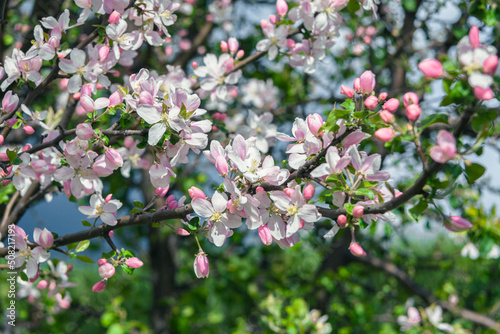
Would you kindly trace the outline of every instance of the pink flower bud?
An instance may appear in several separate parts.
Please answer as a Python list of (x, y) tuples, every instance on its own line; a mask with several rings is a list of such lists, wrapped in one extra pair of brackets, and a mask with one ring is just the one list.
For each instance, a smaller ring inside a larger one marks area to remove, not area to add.
[(228, 44), (229, 50), (231, 53), (235, 53), (238, 49), (239, 47), (239, 43), (236, 38), (232, 37), (228, 39)]
[(270, 229), (269, 228), (267, 224), (263, 225), (258, 228), (258, 233), (261, 240), (263, 244), (267, 246), (271, 245), (273, 240)]
[(473, 227), (473, 224), (468, 220), (462, 217), (458, 216), (451, 216), (449, 220), (445, 222), (445, 227), (449, 230), (453, 232), (460, 232), (468, 230)]
[(477, 99), (482, 100), (489, 100), (494, 98), (493, 92), (490, 88), (474, 87), (474, 94)]
[(40, 246), (45, 249), (49, 249), (53, 244), (54, 239), (52, 233), (50, 232), (45, 228), (42, 230), (35, 228), (34, 236)]
[(256, 193), (261, 191), (265, 191), (266, 190), (262, 187), (260, 186), (256, 188)]
[(128, 258), (125, 263), (126, 263), (127, 266), (131, 268), (139, 268), (143, 266), (143, 262), (139, 259), (136, 257), (131, 257), (133, 258)]
[(114, 231), (110, 231), (108, 234), (110, 238), (113, 238), (114, 236)]
[(42, 280), (38, 282), (37, 287), (38, 289), (43, 290), (47, 288), (48, 284), (49, 283), (45, 280)]
[(292, 194), (296, 191), (292, 188), (286, 188), (282, 191), (290, 197), (292, 196)]
[(192, 64), (193, 69), (199, 68), (198, 67), (198, 63), (195, 61), (193, 61)]
[(102, 84), (98, 83), (97, 82), (96, 87), (98, 90), (105, 88), (104, 87)]
[(0, 181), (0, 186), (4, 187), (9, 185), (11, 182), (11, 180), (9, 179), (5, 180)]
[(121, 16), (121, 14), (116, 11), (113, 11), (110, 15), (108, 19), (108, 22), (111, 24), (116, 24), (118, 23)]
[(105, 290), (106, 286), (107, 280), (103, 280), (98, 282), (93, 286), (92, 291), (96, 293), (99, 293)]
[(191, 234), (186, 230), (182, 228), (178, 228), (176, 232), (177, 234), (183, 236), (187, 236)]
[(73, 97), (75, 100), (79, 100), (81, 96), (81, 93), (79, 92), (77, 92), (73, 94)]
[(105, 198), (104, 201), (105, 199), (105, 203), (108, 203), (111, 199), (112, 201), (112, 194), (108, 194)]
[(205, 252), (200, 252), (196, 257), (194, 263), (194, 270), (197, 277), (198, 278), (206, 278), (209, 276), (209, 272), (210, 268), (209, 267), (209, 262)]
[(0, 135), (0, 146), (4, 144), (4, 136), (2, 135)]
[(306, 200), (307, 201), (311, 200), (313, 197), (315, 193), (315, 187), (311, 184), (307, 184), (303, 191), (304, 197)]
[(81, 95), (85, 95), (90, 96), (92, 95), (92, 89), (90, 85), (91, 84), (86, 84), (82, 86), (81, 91)]
[(383, 110), (379, 112), (381, 119), (386, 123), (393, 123), (395, 119), (393, 114), (390, 112), (386, 110)]
[(22, 151), (24, 152), (32, 148), (32, 145), (31, 144), (27, 144), (23, 146)]
[(296, 44), (294, 40), (292, 39), (287, 39), (287, 46), (290, 50), (291, 49), (295, 48)]
[(369, 110), (373, 110), (377, 107), (378, 103), (378, 98), (375, 96), (370, 96), (365, 100), (364, 104)]
[(30, 135), (34, 133), (36, 131), (33, 129), (34, 128), (28, 125), (25, 125), (23, 128), (26, 134)]
[(320, 128), (323, 124), (324, 123), (322, 118), (319, 114), (315, 113), (314, 114), (308, 115), (307, 118), (307, 122), (309, 129), (313, 134), (313, 135), (317, 136)]
[(366, 256), (366, 253), (360, 245), (356, 242), (352, 242), (350, 245), (349, 249), (352, 255), (359, 257), (363, 257)]
[(421, 111), (420, 107), (416, 104), (411, 104), (406, 107), (406, 116), (411, 122), (415, 122), (420, 117)]
[(353, 98), (354, 94), (355, 94), (354, 90), (349, 87), (343, 85), (342, 84), (340, 93), (344, 95), (349, 98)]
[(492, 75), (494, 75), (498, 66), (498, 56), (496, 55), (491, 55), (484, 61), (483, 68), (484, 73)]
[(383, 92), (381, 93), (380, 93), (378, 98), (379, 102), (382, 102), (386, 100), (388, 96), (388, 93), (387, 92)]
[(123, 166), (123, 159), (119, 152), (116, 149), (112, 148), (108, 148), (105, 153), (106, 160), (112, 165), (116, 168)]
[(109, 53), (109, 47), (105, 46), (104, 46), (100, 48), (98, 52), (99, 54), (100, 60), (101, 62), (105, 61)]
[(385, 127), (387, 128), (382, 128), (376, 131), (375, 132), (374, 134), (375, 138), (383, 142), (388, 142), (393, 138), (394, 134), (393, 129), (390, 127)]
[(284, 17), (288, 11), (288, 6), (285, 0), (277, 0), (276, 7), (278, 16)]
[(216, 169), (222, 176), (226, 176), (228, 173), (228, 164), (225, 157), (221, 155), (219, 155), (216, 160), (215, 165)]
[(222, 52), (227, 52), (228, 50), (228, 45), (226, 41), (221, 41), (220, 43), (220, 47)]
[(421, 61), (418, 65), (418, 67), (423, 73), (426, 77), (434, 79), (438, 78), (442, 76), (444, 72), (442, 64), (437, 60), (435, 59), (426, 59), (428, 60)]
[(478, 47), (480, 43), (479, 40), (479, 30), (477, 26), (475, 25), (473, 26), (472, 26), (469, 32), (469, 40), (471, 45), (474, 49)]
[(128, 136), (124, 138), (124, 146), (127, 148), (131, 148), (133, 147), (135, 142), (133, 137), (129, 136)]
[(168, 186), (164, 188), (158, 187), (160, 188), (156, 188), (155, 193), (158, 196), (163, 197), (168, 193), (169, 187), (170, 186)]
[(17, 122), (17, 119), (15, 118), (11, 118), (6, 120), (5, 121), (4, 123), (6, 127), (10, 127), (14, 126)]
[(383, 109), (393, 113), (398, 109), (400, 103), (398, 99), (394, 98), (392, 98), (383, 104)]
[(92, 127), (89, 123), (80, 123), (82, 124), (78, 124), (76, 128), (76, 134), (79, 139), (83, 140), (87, 140), (91, 139), (94, 135), (94, 131)]
[(344, 215), (339, 215), (337, 219), (337, 223), (340, 228), (344, 228), (346, 226), (347, 222), (347, 217)]
[(269, 29), (271, 26), (270, 22), (266, 20), (262, 19), (260, 23), (262, 29), (265, 30)]
[(98, 265), (101, 266), (105, 264), (106, 262), (107, 264), (107, 260), (104, 258), (102, 258), (98, 260)]
[(196, 187), (192, 186), (188, 191), (189, 194), (192, 199), (197, 198), (206, 199), (206, 196), (202, 190)]
[(239, 50), (236, 55), (236, 58), (239, 59), (240, 59), (244, 57), (244, 50)]
[(412, 104), (419, 104), (419, 100), (417, 94), (416, 94), (413, 92), (409, 92), (403, 95), (403, 102), (405, 107)]
[(375, 76), (372, 71), (368, 70), (363, 73), (360, 77), (360, 89), (363, 94), (367, 95), (371, 93), (374, 90), (376, 82), (375, 80)]
[(353, 83), (353, 87), (354, 89), (357, 93), (361, 93), (361, 91), (360, 78), (356, 78)]
[(356, 218), (361, 218), (363, 216), (364, 212), (364, 206), (358, 205), (356, 205), (353, 209), (353, 216)]
[(275, 25), (279, 21), (277, 17), (275, 16), (277, 15), (270, 15), (269, 17), (269, 21), (273, 24)]
[(9, 161), (9, 159), (6, 153), (0, 153), (0, 161)]
[(103, 278), (108, 278), (112, 277), (115, 273), (115, 268), (112, 264), (108, 263), (105, 263), (99, 267), (99, 275)]

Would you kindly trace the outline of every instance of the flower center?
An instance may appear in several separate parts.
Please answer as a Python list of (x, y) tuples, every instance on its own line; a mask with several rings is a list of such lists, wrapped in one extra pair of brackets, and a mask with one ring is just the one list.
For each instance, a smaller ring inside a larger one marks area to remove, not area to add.
[(294, 205), (290, 205), (288, 206), (287, 215), (290, 216), (297, 215), (299, 210), (298, 206)]

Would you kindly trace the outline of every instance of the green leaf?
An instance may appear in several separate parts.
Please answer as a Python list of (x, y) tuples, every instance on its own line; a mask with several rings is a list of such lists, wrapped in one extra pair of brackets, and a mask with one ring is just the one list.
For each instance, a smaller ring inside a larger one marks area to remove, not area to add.
[(133, 273), (133, 271), (134, 269), (129, 267), (125, 264), (122, 264), (121, 266), (124, 272), (130, 275), (134, 274)]
[(73, 243), (69, 243), (71, 244), (66, 245), (68, 249), (69, 250), (70, 250), (74, 249), (77, 245), (77, 243), (75, 242)]
[(329, 114), (326, 123), (321, 127), (323, 128), (328, 132), (335, 132), (338, 130), (338, 126), (336, 123), (338, 119), (347, 118), (345, 117), (351, 113), (349, 110), (345, 109), (332, 109), (332, 110)]
[(353, 205), (349, 203), (345, 203), (344, 206), (348, 213), (351, 215), (353, 214), (353, 211), (354, 205)]
[(138, 201), (133, 201), (134, 206), (138, 208), (144, 208), (145, 205), (142, 203)]
[(371, 189), (361, 188), (363, 189), (358, 189), (356, 192), (357, 195), (367, 196), (370, 200), (373, 200), (375, 198), (375, 194), (373, 190)]
[(12, 127), (12, 129), (16, 129), (20, 128), (20, 127), (22, 124), (21, 120), (18, 120)]
[(466, 165), (465, 169), (467, 182), (470, 184), (472, 184), (484, 174), (486, 170), (482, 165), (475, 163), (473, 163), (469, 165)]
[(83, 220), (82, 221), (82, 225), (86, 227), (90, 227), (91, 225), (91, 223), (87, 221)]
[(412, 208), (409, 211), (410, 215), (412, 216), (414, 220), (418, 221), (419, 220), (419, 216), (428, 208), (428, 203), (426, 199), (425, 198), (421, 198), (419, 202)]
[(20, 271), (19, 273), (21, 280), (28, 282), (26, 281), (28, 281), (28, 277), (27, 277), (26, 273), (23, 272), (25, 271)]
[(91, 264), (95, 262), (87, 256), (81, 255), (77, 255), (76, 258), (82, 262), (86, 263), (90, 263)]
[(120, 124), (120, 128), (125, 129), (129, 127), (134, 123), (135, 119), (136, 118), (132, 117), (129, 113), (122, 113), (119, 123)]
[(403, 7), (404, 7), (406, 11), (411, 12), (415, 12), (417, 9), (417, 4), (415, 0), (404, 0), (403, 2), (402, 0)]
[(101, 257), (107, 259), (109, 259), (116, 255), (116, 254), (115, 250), (112, 250), (106, 253), (102, 253)]
[(7, 157), (8, 157), (10, 162), (12, 163), (17, 157), (17, 153), (15, 151), (7, 149), (6, 151)]
[(359, 222), (359, 226), (363, 229), (364, 229), (370, 225), (363, 219), (360, 219)]
[(88, 248), (90, 244), (90, 241), (88, 240), (84, 240), (80, 242), (79, 242), (75, 250), (76, 253), (82, 252)]
[(142, 210), (138, 208), (133, 208), (130, 212), (129, 214), (131, 215), (135, 213), (141, 212)]
[(440, 123), (448, 123), (448, 115), (444, 114), (434, 114), (427, 117), (421, 122), (420, 126), (422, 129), (427, 127), (431, 125), (431, 124)]
[(340, 105), (343, 107), (347, 110), (353, 112), (354, 112), (355, 108), (355, 104), (353, 100), (351, 99), (347, 99)]
[(358, 11), (361, 7), (360, 6), (359, 1), (355, 0), (349, 0), (349, 2), (347, 6), (347, 8), (350, 13), (354, 13)]

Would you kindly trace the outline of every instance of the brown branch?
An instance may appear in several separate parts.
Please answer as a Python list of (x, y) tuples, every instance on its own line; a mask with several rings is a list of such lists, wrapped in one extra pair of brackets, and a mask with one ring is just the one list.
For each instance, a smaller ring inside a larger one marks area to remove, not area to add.
[(411, 291), (423, 299), (426, 303), (431, 304), (436, 303), (446, 310), (457, 316), (475, 323), (500, 332), (500, 323), (484, 315), (471, 310), (459, 307), (447, 301), (444, 301), (437, 298), (430, 292), (413, 280), (412, 277), (392, 263), (373, 257), (367, 256), (365, 257), (359, 257), (355, 259), (369, 265), (375, 268), (380, 269), (386, 272), (397, 279)]

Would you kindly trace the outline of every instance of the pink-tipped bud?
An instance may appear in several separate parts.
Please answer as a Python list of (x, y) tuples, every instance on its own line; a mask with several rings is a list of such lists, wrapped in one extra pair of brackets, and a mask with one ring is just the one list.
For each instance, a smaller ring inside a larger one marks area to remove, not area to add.
[(99, 267), (99, 275), (103, 278), (108, 278), (112, 277), (115, 273), (115, 268), (112, 264), (108, 263), (105, 263)]
[(51, 248), (53, 244), (54, 239), (52, 233), (45, 228), (42, 230), (36, 228), (34, 234), (36, 239), (38, 239), (38, 243), (42, 248), (47, 249)]
[(287, 46), (290, 50), (291, 49), (295, 48), (296, 44), (294, 40), (292, 39), (287, 39)]
[(73, 97), (75, 100), (79, 100), (81, 96), (81, 93), (79, 92), (77, 92), (73, 94)]
[(116, 11), (113, 11), (110, 15), (108, 19), (108, 22), (111, 24), (116, 24), (118, 23), (121, 16), (121, 14)]
[(347, 217), (344, 215), (339, 215), (337, 219), (337, 223), (340, 228), (344, 228), (347, 224)]
[(390, 112), (386, 110), (382, 110), (381, 112), (380, 110), (380, 116), (381, 118), (384, 122), (389, 124), (394, 122), (395, 118), (393, 114)]
[(269, 29), (271, 26), (270, 22), (266, 20), (262, 19), (260, 23), (262, 29), (265, 30)]
[(228, 39), (228, 44), (229, 50), (231, 53), (235, 53), (238, 49), (239, 47), (239, 43), (236, 38), (232, 37)]
[(192, 186), (188, 191), (189, 194), (192, 199), (197, 198), (206, 199), (206, 196), (202, 190), (194, 186)]
[(34, 128), (28, 125), (25, 125), (23, 128), (26, 134), (30, 135), (34, 133), (36, 131), (33, 129)]
[(0, 153), (0, 161), (9, 161), (9, 159), (6, 153)]
[(444, 71), (442, 64), (437, 60), (435, 59), (428, 59), (423, 61), (422, 61), (418, 64), (418, 68), (423, 72), (424, 76), (434, 79), (441, 77), (443, 75)]
[(356, 218), (361, 218), (363, 216), (364, 212), (364, 206), (358, 205), (356, 205), (353, 209), (353, 216)]
[(403, 102), (405, 107), (412, 104), (419, 104), (419, 100), (417, 94), (413, 92), (408, 92), (403, 95)]
[(239, 50), (236, 55), (236, 58), (239, 59), (243, 58), (245, 53), (244, 54), (244, 50)]
[(49, 283), (45, 280), (42, 280), (38, 282), (37, 287), (38, 289), (43, 290), (47, 288), (48, 284)]
[(112, 194), (111, 193), (107, 195), (104, 200), (105, 200), (105, 203), (108, 203), (111, 199), (112, 201)]
[(226, 41), (221, 41), (220, 43), (220, 47), (222, 52), (227, 52), (228, 50), (228, 45)]
[(374, 110), (377, 107), (378, 103), (378, 98), (375, 96), (370, 96), (365, 100), (364, 104), (366, 108), (370, 110)]
[(194, 270), (197, 277), (198, 278), (207, 278), (209, 275), (209, 270), (210, 270), (209, 266), (209, 262), (207, 257), (205, 253), (204, 252), (200, 252), (196, 257), (194, 263)]
[(376, 131), (375, 132), (374, 134), (375, 138), (383, 142), (387, 142), (391, 141), (394, 135), (393, 129), (390, 127), (385, 127), (387, 128), (382, 128)]
[(420, 117), (421, 111), (420, 107), (416, 104), (411, 104), (406, 107), (406, 117), (412, 122), (414, 122)]
[(24, 152), (32, 148), (32, 145), (31, 144), (27, 144), (23, 146), (22, 151)]
[(0, 146), (4, 144), (4, 136), (2, 135), (0, 135)]
[(320, 134), (318, 132), (324, 122), (322, 118), (319, 114), (315, 113), (314, 114), (308, 115), (307, 118), (307, 122), (309, 129), (312, 133), (312, 134), (316, 136)]
[(267, 246), (271, 245), (273, 240), (270, 229), (269, 228), (267, 224), (263, 225), (258, 228), (258, 233), (261, 240), (263, 244)]
[(392, 98), (390, 99), (384, 103), (383, 108), (383, 109), (393, 113), (397, 110), (400, 104), (399, 100), (395, 98)]
[(352, 255), (359, 257), (363, 257), (366, 256), (366, 253), (362, 247), (356, 242), (352, 242), (350, 245), (349, 249)]
[(262, 187), (260, 186), (256, 188), (256, 193), (259, 192), (264, 191), (266, 190)]
[(472, 47), (473, 48), (477, 48), (479, 45), (480, 44), (479, 39), (479, 30), (477, 26), (475, 25), (473, 26), (472, 26), (469, 32), (469, 40)]
[(372, 71), (367, 70), (360, 77), (360, 89), (363, 94), (367, 95), (371, 93), (374, 90), (376, 82), (375, 80), (375, 76)]
[(219, 155), (216, 160), (215, 163), (216, 170), (223, 176), (226, 176), (228, 173), (229, 168), (228, 165), (227, 161), (225, 157), (221, 155)]
[(193, 69), (194, 69), (198, 68), (198, 63), (196, 61), (192, 61), (192, 65)]
[(462, 217), (458, 216), (451, 216), (449, 220), (445, 222), (445, 227), (449, 230), (453, 232), (460, 232), (468, 230), (472, 228), (473, 224), (468, 220)]
[(378, 99), (380, 103), (386, 100), (388, 96), (388, 93), (386, 92), (382, 92), (381, 94), (380, 92)]
[(4, 187), (9, 185), (11, 182), (11, 180), (9, 179), (5, 180), (0, 181), (0, 186)]
[(353, 98), (354, 94), (355, 94), (354, 90), (349, 87), (343, 85), (342, 84), (340, 93), (344, 95), (349, 98)]
[(494, 75), (497, 69), (498, 65), (498, 56), (496, 55), (491, 55), (484, 61), (483, 68), (484, 73), (492, 75)]
[(494, 98), (493, 92), (491, 88), (474, 87), (474, 94), (477, 99), (482, 100), (489, 100)]
[(136, 257), (131, 257), (133, 258), (128, 258), (125, 263), (126, 263), (127, 266), (131, 268), (139, 268), (143, 266), (143, 262), (139, 259)]
[(178, 228), (176, 232), (178, 235), (183, 236), (188, 236), (191, 234), (188, 231), (182, 228)]
[(276, 7), (278, 16), (284, 17), (288, 11), (288, 6), (285, 0), (277, 0)]
[(124, 138), (124, 146), (129, 149), (133, 147), (135, 143), (134, 138), (130, 136), (128, 136)]
[(107, 280), (103, 280), (98, 282), (93, 286), (92, 291), (96, 293), (99, 293), (105, 290), (106, 288), (106, 286)]
[(81, 92), (81, 95), (91, 96), (92, 94), (92, 89), (90, 85), (91, 84), (87, 84), (83, 85), (80, 92)]
[(17, 119), (15, 118), (12, 118), (5, 120), (4, 123), (6, 127), (12, 127), (17, 123)]
[(107, 264), (107, 259), (103, 258), (102, 258), (98, 260), (98, 265), (101, 266), (105, 264), (106, 262)]
[(104, 46), (100, 48), (98, 54), (99, 52), (99, 57), (101, 62), (105, 61), (108, 55), (110, 50), (108, 46)]
[(276, 15), (270, 15), (269, 17), (269, 21), (273, 24), (275, 25), (279, 21)]
[(123, 159), (118, 150), (117, 150), (113, 148), (108, 148), (105, 153), (105, 156), (106, 160), (116, 168), (123, 166)]
[(311, 200), (314, 196), (315, 192), (315, 187), (311, 184), (307, 184), (303, 191), (304, 197), (306, 200), (307, 201)]
[(291, 195), (296, 191), (292, 188), (285, 188), (283, 191), (284, 193), (290, 197), (291, 197)]
[(360, 80), (359, 78), (356, 78), (353, 83), (353, 87), (354, 89), (357, 93), (361, 93), (361, 89)]
[(155, 189), (155, 194), (158, 196), (163, 197), (167, 195), (165, 194), (167, 194), (169, 190), (169, 186), (162, 188), (160, 187)]
[(76, 134), (79, 139), (83, 140), (87, 140), (91, 139), (94, 135), (94, 131), (92, 127), (89, 123), (80, 123), (82, 124), (78, 124), (76, 128)]

